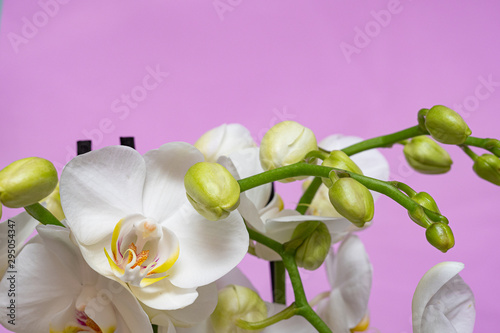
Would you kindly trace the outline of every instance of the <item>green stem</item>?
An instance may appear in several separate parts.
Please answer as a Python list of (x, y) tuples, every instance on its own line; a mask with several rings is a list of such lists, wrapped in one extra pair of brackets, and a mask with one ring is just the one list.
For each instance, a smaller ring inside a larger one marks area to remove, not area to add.
[(275, 261), (271, 262), (272, 276), (272, 280), (273, 302), (275, 303), (282, 304), (286, 304), (286, 286), (285, 271), (285, 267), (282, 261)]
[(478, 155), (471, 150), (467, 145), (460, 145), (460, 148), (474, 161), (476, 161), (478, 157)]
[(158, 326), (153, 324), (152, 327), (154, 333), (157, 333), (158, 331)]
[(24, 207), (27, 213), (40, 222), (45, 225), (55, 225), (63, 227), (65, 227), (52, 213), (40, 204), (36, 203), (31, 205)]
[(292, 317), (299, 312), (294, 303), (291, 304), (291, 305), (280, 312), (276, 314), (261, 321), (255, 322), (250, 322), (239, 319), (236, 324), (237, 326), (246, 330), (261, 330), (278, 322), (282, 320), (288, 319)]
[(390, 147), (394, 144), (400, 141), (405, 140), (416, 136), (425, 135), (429, 133), (417, 125), (394, 133), (373, 138), (366, 140), (342, 149), (343, 152), (350, 156), (358, 153), (364, 151), (375, 148), (381, 148)]
[(304, 158), (305, 161), (307, 161), (311, 159), (316, 158), (323, 160), (327, 158), (329, 154), (324, 152), (321, 150), (313, 150), (306, 154), (306, 155)]
[(404, 183), (396, 181), (391, 181), (390, 184), (391, 184), (408, 195), (410, 198), (416, 195), (418, 193), (414, 190), (408, 185)]
[(473, 146), (485, 149), (489, 151), (498, 157), (500, 157), (500, 141), (496, 139), (486, 138), (480, 138), (469, 136), (466, 140), (464, 144), (469, 146)]
[(323, 180), (319, 177), (315, 177), (307, 189), (303, 194), (296, 208), (296, 211), (303, 215), (305, 214), (317, 191), (321, 185)]

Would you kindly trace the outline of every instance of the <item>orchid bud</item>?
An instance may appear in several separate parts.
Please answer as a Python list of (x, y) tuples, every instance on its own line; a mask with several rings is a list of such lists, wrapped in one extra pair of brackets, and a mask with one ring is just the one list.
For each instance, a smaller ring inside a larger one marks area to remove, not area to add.
[[(296, 163), (302, 161), (308, 152), (318, 149), (315, 135), (311, 130), (294, 121), (283, 121), (272, 127), (264, 136), (261, 142), (260, 151), (260, 158), (261, 164), (264, 170), (270, 170)], [(306, 177), (299, 177), (295, 178), (289, 178), (281, 181), (284, 182), (290, 182), (297, 179), (303, 179)]]
[(447, 172), (450, 170), (452, 162), (451, 158), (447, 151), (429, 137), (425, 136), (419, 136), (414, 138), (404, 146), (404, 154), (407, 161), (410, 166), (417, 171), (424, 174), (442, 174)]
[(309, 229), (311, 225), (311, 220), (298, 225), (293, 232), (292, 239), (299, 238), (306, 232), (311, 233), (303, 241), (301, 245), (297, 248), (295, 257), (297, 265), (311, 271), (315, 270), (321, 266), (329, 252), (331, 244), (331, 236), (328, 229), (324, 223), (320, 222), (316, 224), (316, 226), (312, 232)]
[[(335, 150), (330, 153), (328, 157), (323, 161), (322, 166), (332, 167), (333, 168), (340, 169), (359, 174), (363, 174), (361, 170), (351, 159), (347, 154), (340, 150)], [(328, 187), (332, 186), (332, 181), (327, 178), (323, 178), (323, 183)]]
[(0, 171), (0, 202), (7, 207), (14, 208), (18, 208), (28, 206), (38, 202), (50, 194), (54, 189), (58, 182), (57, 172), (54, 166), (50, 161), (36, 157), (29, 157), (14, 162), (9, 165)]
[(446, 224), (438, 222), (433, 224), (427, 228), (426, 233), (426, 237), (429, 243), (438, 249), (442, 252), (445, 253), (455, 245), (454, 237), (451, 228)]
[(352, 178), (346, 178), (341, 178), (332, 184), (329, 190), (329, 195), (330, 201), (336, 210), (356, 226), (360, 228), (364, 226), (365, 223), (372, 220), (374, 213), (374, 202), (373, 197), (369, 190), (363, 185)]
[(188, 199), (195, 209), (206, 218), (212, 221), (220, 220), (229, 216), (230, 212), (236, 209), (239, 205), (240, 187), (235, 178), (230, 174), (228, 170), (221, 165), (216, 163), (206, 162), (200, 162), (193, 165), (187, 172), (184, 179), (184, 183), (186, 190)]
[[(419, 204), (421, 206), (433, 212), (440, 214), (440, 211), (435, 201), (428, 193), (424, 192), (419, 192), (412, 197), (412, 200)], [(413, 212), (409, 212), (409, 217), (415, 222), (423, 227), (428, 227), (432, 222), (422, 209)]]
[(425, 126), (433, 138), (441, 143), (458, 145), (464, 143), (467, 137), (471, 135), (471, 130), (461, 116), (453, 110), (441, 105), (437, 105), (430, 108), (425, 117)]
[(46, 204), (46, 208), (61, 222), (64, 218), (65, 220), (65, 215), (62, 209), (60, 196), (59, 185), (58, 183), (57, 185), (53, 192), (48, 196), (42, 200), (41, 201), (41, 202)]
[[(219, 291), (217, 306), (211, 316), (212, 327), (216, 333), (241, 333), (250, 331), (237, 326), (239, 320), (250, 322), (254, 322), (263, 320), (267, 318), (267, 308), (265, 303), (255, 291), (245, 287), (234, 285), (229, 285)], [(251, 332), (260, 332), (255, 330)]]
[(500, 186), (500, 160), (497, 156), (490, 154), (484, 154), (478, 157), (474, 162), (473, 168), (476, 174), (483, 179), (488, 181), (496, 185)]

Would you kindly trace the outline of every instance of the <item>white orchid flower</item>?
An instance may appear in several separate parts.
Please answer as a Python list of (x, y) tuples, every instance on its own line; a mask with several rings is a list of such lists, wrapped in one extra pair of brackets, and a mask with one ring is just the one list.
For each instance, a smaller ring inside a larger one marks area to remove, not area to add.
[(325, 260), (328, 278), (332, 289), (329, 293), (321, 295), (325, 298), (320, 301), (317, 308), (317, 312), (334, 333), (348, 333), (362, 321), (367, 314), (368, 304), (372, 281), (372, 267), (365, 249), (360, 239), (356, 235), (350, 234), (341, 244), (336, 255), (334, 255), (333, 250)]
[(207, 162), (216, 162), (220, 156), (226, 156), (234, 152), (247, 148), (256, 146), (255, 142), (252, 137), (248, 129), (240, 124), (235, 123), (231, 124), (224, 124), (208, 131), (201, 136), (194, 145), (198, 149), (203, 153)]
[(60, 185), (62, 207), (75, 239), (87, 263), (99, 273), (128, 286), (133, 294), (148, 307), (160, 310), (176, 310), (192, 304), (198, 296), (197, 288), (215, 281), (236, 266), (247, 253), (249, 238), (241, 216), (234, 212), (226, 219), (213, 222), (207, 220), (197, 213), (188, 201), (183, 184), (184, 175), (193, 164), (204, 160), (203, 155), (194, 147), (186, 143), (175, 142), (166, 144), (159, 149), (150, 151), (143, 156), (133, 149), (122, 146), (108, 147), (79, 156), (69, 162), (62, 173)]
[(463, 263), (455, 262), (443, 262), (431, 268), (422, 278), (417, 286), (413, 297), (412, 306), (412, 311), (413, 333), (473, 333), (476, 312), (473, 293), (469, 287), (458, 274), (464, 267)]
[[(122, 332), (126, 333), (145, 332), (153, 332), (148, 317), (132, 294), (118, 283), (95, 273), (84, 261), (78, 249), (70, 240), (70, 230), (64, 227), (39, 225), (37, 229), (39, 235), (30, 240), (17, 257), (17, 273), (12, 274), (15, 281), (15, 295), (0, 298), (0, 304), (3, 309), (9, 308), (11, 298), (15, 300), (15, 322), (8, 323), (12, 318), (3, 314), (0, 318), (0, 323), (11, 331), (20, 333), (45, 332), (61, 333), (66, 332), (92, 332), (99, 333)], [(7, 273), (0, 282), (0, 292), (4, 295), (8, 295), (12, 278), (11, 274)]]
[(34, 231), (39, 222), (33, 218), (26, 212), (22, 212), (16, 216), (5, 221), (0, 224), (0, 278), (2, 277), (9, 267), (10, 260), (13, 260), (15, 255), (18, 255), (23, 247), (25, 242)]
[[(345, 218), (315, 216), (311, 215), (302, 215), (295, 210), (287, 209), (283, 209), (283, 203), (278, 195), (274, 195), (269, 202), (272, 190), (272, 184), (266, 184), (249, 190), (240, 194), (240, 203), (238, 210), (246, 221), (250, 226), (261, 233), (277, 241), (282, 243), (290, 240), (296, 227), (301, 223), (307, 221), (321, 221), (325, 223), (332, 237), (332, 242), (336, 242), (342, 239), (351, 228), (352, 224)], [(259, 157), (259, 148), (247, 148), (231, 154), (227, 157), (221, 157), (218, 162), (223, 164), (233, 175), (237, 179), (248, 177), (263, 172)], [(281, 260), (281, 258), (277, 253), (260, 243), (256, 243), (255, 248), (257, 256), (272, 261)]]
[[(350, 157), (362, 171), (365, 176), (379, 179), (385, 181), (389, 179), (390, 172), (388, 163), (384, 156), (377, 150), (372, 149), (354, 155)], [(309, 213), (313, 215), (325, 216), (342, 217), (335, 209), (330, 202), (328, 194), (328, 188), (322, 184), (313, 200), (309, 209)], [(329, 136), (321, 141), (318, 146), (329, 151), (342, 149), (359, 142), (364, 139), (352, 136), (345, 136), (337, 134)], [(380, 193), (371, 191), (375, 201), (380, 195)], [(361, 230), (353, 226), (351, 231)], [(305, 182), (305, 190), (310, 180)], [(368, 222), (366, 226), (371, 225)]]

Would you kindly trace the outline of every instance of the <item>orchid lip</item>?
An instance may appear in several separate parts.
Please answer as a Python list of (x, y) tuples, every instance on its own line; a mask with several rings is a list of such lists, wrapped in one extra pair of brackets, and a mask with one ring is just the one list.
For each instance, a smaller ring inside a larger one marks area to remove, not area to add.
[(116, 225), (112, 234), (111, 249), (111, 256), (106, 248), (104, 250), (114, 275), (124, 282), (135, 286), (144, 287), (159, 281), (168, 276), (167, 272), (175, 263), (179, 256), (179, 243), (177, 238), (174, 233), (151, 218), (147, 218), (139, 214), (134, 214), (121, 219)]

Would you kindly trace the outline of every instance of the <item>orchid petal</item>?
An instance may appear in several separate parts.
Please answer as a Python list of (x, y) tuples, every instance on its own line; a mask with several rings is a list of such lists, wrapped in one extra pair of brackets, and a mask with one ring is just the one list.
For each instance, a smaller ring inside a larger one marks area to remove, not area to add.
[(138, 287), (130, 285), (130, 289), (135, 296), (143, 303), (149, 307), (160, 310), (173, 310), (185, 307), (193, 303), (199, 295), (195, 288), (190, 289), (186, 288), (179, 288), (175, 286), (167, 279), (162, 279), (162, 280), (150, 285), (146, 287)]
[(233, 124), (224, 124), (218, 127), (212, 129), (202, 135), (194, 145), (197, 148), (203, 153), (207, 162), (214, 162), (221, 156), (228, 155), (236, 151), (255, 146), (255, 143), (248, 129), (240, 124), (235, 123)]
[(131, 148), (123, 146), (112, 146), (78, 156), (69, 162), (62, 172), (60, 184), (61, 203), (69, 225), (79, 243), (86, 245), (94, 244), (111, 233), (119, 220), (125, 216), (142, 211), (142, 198), (146, 169), (144, 160), (140, 154)]
[[(430, 269), (422, 278), (416, 288), (412, 303), (413, 325), (413, 329), (415, 333), (426, 332), (447, 332), (466, 333), (473, 332), (475, 317), (475, 311), (474, 298), (471, 290), (458, 274), (463, 269), (464, 265), (458, 262), (443, 262)], [(447, 329), (439, 331), (438, 328), (445, 328)]]
[(166, 220), (174, 214), (184, 203), (188, 202), (184, 185), (184, 177), (190, 167), (196, 163), (203, 161), (203, 155), (194, 147), (188, 143), (180, 142), (174, 142), (163, 145), (158, 149), (147, 152), (144, 156), (147, 170), (143, 197), (144, 215), (155, 218), (159, 223)]
[(236, 285), (245, 287), (257, 292), (256, 288), (252, 285), (250, 281), (241, 271), (238, 267), (235, 267), (235, 268), (225, 275), (216, 281), (217, 288), (220, 290), (221, 289), (228, 285)]
[[(194, 211), (188, 203), (173, 217), (164, 223), (178, 236), (181, 251), (177, 261), (169, 272), (171, 282), (178, 287), (187, 288), (192, 288), (208, 284), (215, 281), (236, 266), (243, 258), (248, 251), (249, 236), (241, 216), (236, 212), (232, 212), (227, 219), (216, 221), (208, 221)], [(173, 224), (174, 220), (181, 221)]]

